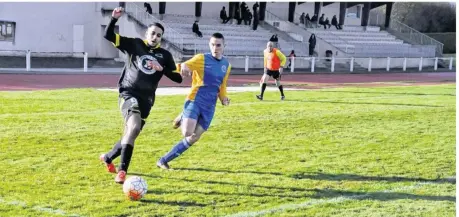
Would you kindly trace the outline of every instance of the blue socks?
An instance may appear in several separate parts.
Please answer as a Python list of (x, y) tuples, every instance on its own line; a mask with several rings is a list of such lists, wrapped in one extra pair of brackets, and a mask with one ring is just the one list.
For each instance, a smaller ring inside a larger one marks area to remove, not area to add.
[(165, 163), (172, 161), (174, 159), (179, 156), (184, 152), (191, 146), (185, 138), (184, 138), (171, 149), (172, 150), (160, 159)]

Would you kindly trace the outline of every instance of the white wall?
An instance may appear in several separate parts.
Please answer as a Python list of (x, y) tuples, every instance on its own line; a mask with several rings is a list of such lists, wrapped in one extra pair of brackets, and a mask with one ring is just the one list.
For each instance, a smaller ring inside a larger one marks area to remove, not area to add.
[(344, 25), (360, 26), (361, 24), (361, 18), (346, 17), (345, 20)]
[(98, 38), (102, 38), (99, 21), (101, 17), (100, 9), (96, 8), (96, 3), (85, 2), (75, 3), (68, 2), (38, 3), (20, 3), (6, 2), (0, 4), (0, 20), (6, 20), (16, 22), (15, 42), (4, 42), (0, 41), (0, 49), (5, 50), (29, 50), (43, 52), (73, 52), (73, 25), (84, 25), (84, 50), (88, 53), (90, 57), (96, 56), (97, 50), (100, 44)]

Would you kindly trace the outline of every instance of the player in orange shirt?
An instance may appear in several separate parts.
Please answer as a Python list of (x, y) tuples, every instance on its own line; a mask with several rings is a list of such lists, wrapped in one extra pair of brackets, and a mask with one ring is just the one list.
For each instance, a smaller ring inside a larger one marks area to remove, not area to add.
[(266, 88), (266, 84), (269, 79), (269, 77), (273, 77), (276, 81), (276, 85), (279, 89), (281, 94), (281, 100), (285, 100), (285, 96), (283, 91), (283, 87), (280, 82), (281, 78), (281, 74), (283, 73), (283, 68), (286, 62), (286, 57), (281, 51), (274, 47), (274, 43), (270, 41), (267, 43), (267, 47), (264, 51), (264, 72), (263, 76), (260, 81), (261, 87), (261, 91), (260, 95), (256, 95), (257, 99), (263, 100), (263, 95)]

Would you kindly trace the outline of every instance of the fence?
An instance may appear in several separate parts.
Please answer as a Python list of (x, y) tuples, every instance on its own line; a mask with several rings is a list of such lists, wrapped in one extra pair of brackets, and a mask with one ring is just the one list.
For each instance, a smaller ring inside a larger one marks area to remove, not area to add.
[[(88, 53), (84, 52), (33, 52), (29, 50), (0, 50), (0, 56), (2, 56), (0, 63), (0, 68), (5, 69), (14, 70), (23, 68), (27, 71), (32, 71), (32, 69), (45, 68), (66, 69), (70, 68), (75, 69), (81, 69), (81, 71), (86, 72), (88, 71)], [(34, 61), (41, 62), (34, 67)]]
[[(440, 60), (448, 61), (448, 69), (453, 71), (453, 65), (454, 57), (447, 57), (443, 58), (439, 57), (431, 58), (407, 58), (409, 57), (401, 58), (393, 58), (389, 57), (383, 58), (374, 58), (370, 57), (362, 58), (355, 58), (353, 57), (345, 58), (325, 57), (327, 58), (309, 57), (294, 57), (287, 61), (285, 68), (290, 65), (287, 70), (293, 73), (297, 70), (314, 72), (316, 71), (345, 72), (366, 71), (370, 72), (373, 70), (380, 70), (382, 69), (388, 72), (392, 70), (401, 71), (407, 71), (408, 68), (413, 68), (421, 71), (424, 69), (432, 69), (436, 71), (438, 70), (438, 64)], [(235, 56), (228, 56), (227, 58), (234, 68), (244, 69), (245, 73), (252, 69), (263, 69), (263, 63), (264, 65), (263, 57)], [(191, 58), (191, 56), (185, 56), (185, 58)]]
[[(293, 73), (296, 71), (325, 72), (371, 72), (372, 70), (397, 71), (406, 71), (410, 68), (420, 71), (427, 69), (437, 71), (440, 61), (447, 64), (447, 69), (452, 70), (455, 62), (455, 57), (410, 58), (410, 57), (395, 58), (387, 57), (347, 57), (343, 58), (331, 57), (295, 57), (288, 58), (285, 67), (289, 71)], [(33, 71), (41, 68), (64, 69), (72, 68), (76, 71), (88, 72), (88, 53), (54, 52), (33, 52), (29, 50), (10, 51), (0, 50), (0, 69), (7, 70), (12, 68), (19, 69), (25, 69), (25, 71)], [(247, 73), (251, 70), (258, 70), (263, 69), (263, 57), (259, 56), (226, 56), (234, 69), (244, 69), (243, 71)], [(184, 56), (185, 59), (175, 61), (179, 62), (192, 57), (190, 56)], [(4, 65), (10, 60), (10, 68)], [(34, 62), (40, 60), (42, 63), (34, 65)], [(15, 58), (12, 62), (9, 58)], [(58, 64), (52, 67), (48, 67), (54, 64)]]
[(443, 54), (443, 43), (440, 42), (404, 24), (396, 20), (392, 19), (391, 19), (389, 27), (399, 35), (405, 38), (410, 40), (412, 42), (421, 45), (435, 45), (436, 47), (436, 53), (439, 54)]
[(444, 44), (443, 49), (443, 53), (445, 54), (456, 53), (456, 33), (454, 32), (443, 32), (441, 33), (423, 33), (425, 34), (430, 37), (431, 37), (440, 42)]

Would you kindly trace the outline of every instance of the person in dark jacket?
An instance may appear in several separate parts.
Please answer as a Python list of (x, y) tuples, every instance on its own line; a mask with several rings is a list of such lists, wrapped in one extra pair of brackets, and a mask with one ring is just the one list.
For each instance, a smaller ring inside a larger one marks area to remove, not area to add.
[(326, 25), (328, 25), (329, 30), (331, 27), (331, 26), (330, 22), (328, 18), (326, 18), (325, 22), (324, 20), (324, 25), (328, 26)]
[(248, 13), (248, 17), (247, 18), (249, 27), (252, 23), (252, 20), (253, 16), (251, 12), (250, 11), (246, 12)]
[(309, 56), (313, 56), (315, 45), (316, 47), (316, 38), (315, 34), (312, 34), (309, 39)]
[(195, 21), (192, 27), (192, 30), (194, 34), (195, 32), (198, 36), (199, 37), (203, 37), (202, 33), (199, 31), (199, 28), (198, 21)]
[(220, 18), (224, 24), (228, 22), (229, 20), (228, 16), (227, 15), (225, 7), (223, 6), (221, 11), (220, 12)]
[(317, 24), (318, 19), (318, 15), (316, 14), (315, 13), (311, 19), (311, 24), (314, 24), (311, 26), (318, 27), (318, 22)]
[(151, 15), (152, 13), (152, 9), (150, 4), (146, 2), (144, 4), (145, 9), (146, 7), (146, 12)]
[(287, 67), (288, 70), (291, 66), (292, 60), (292, 59), (296, 57), (295, 52), (296, 51), (292, 50), (288, 57), (289, 61), (289, 63)]
[(253, 30), (257, 30), (257, 28), (259, 21), (259, 13), (258, 9), (259, 5), (258, 2), (255, 2), (254, 6), (253, 4)]
[(335, 29), (342, 29), (341, 25), (339, 25), (335, 14), (332, 19), (331, 24), (337, 28)]
[(323, 25), (324, 27), (324, 29), (326, 29), (325, 20), (324, 14), (322, 14), (322, 15), (319, 19), (319, 23), (318, 21), (319, 25)]

